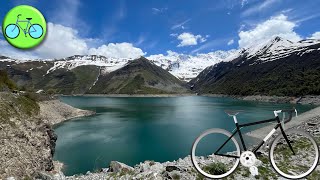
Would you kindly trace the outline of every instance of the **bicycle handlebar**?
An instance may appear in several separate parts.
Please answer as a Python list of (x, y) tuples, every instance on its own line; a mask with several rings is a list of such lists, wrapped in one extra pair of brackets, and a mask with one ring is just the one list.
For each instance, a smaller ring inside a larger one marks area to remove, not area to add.
[(274, 111), (275, 116), (277, 117), (279, 113), (288, 113), (289, 117), (286, 119), (284, 119), (284, 122), (285, 124), (291, 121), (292, 119), (292, 113), (296, 112), (295, 113), (297, 118), (297, 111), (294, 107), (294, 109), (292, 109), (278, 110)]

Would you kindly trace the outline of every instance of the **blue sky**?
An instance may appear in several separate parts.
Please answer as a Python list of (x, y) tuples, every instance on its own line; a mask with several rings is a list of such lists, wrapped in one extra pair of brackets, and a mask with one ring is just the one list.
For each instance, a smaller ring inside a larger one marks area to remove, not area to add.
[(44, 15), (48, 23), (48, 36), (46, 42), (38, 48), (27, 51), (17, 50), (8, 46), (1, 36), (0, 47), (3, 51), (2, 54), (14, 56), (18, 55), (32, 57), (50, 58), (67, 56), (72, 54), (90, 54), (95, 53), (110, 56), (114, 54), (120, 57), (125, 54), (136, 55), (166, 54), (168, 50), (180, 53), (188, 54), (207, 53), (211, 51), (235, 49), (251, 45), (258, 40), (262, 41), (277, 35), (292, 40), (297, 40), (311, 37), (318, 38), (320, 29), (320, 0), (312, 0), (297, 1), (291, 0), (162, 0), (107, 0), (103, 1), (93, 0), (57, 0), (53, 1), (41, 0), (2, 0), (0, 4), (0, 18), (3, 19), (6, 13), (16, 5), (25, 4), (33, 6), (40, 10)]

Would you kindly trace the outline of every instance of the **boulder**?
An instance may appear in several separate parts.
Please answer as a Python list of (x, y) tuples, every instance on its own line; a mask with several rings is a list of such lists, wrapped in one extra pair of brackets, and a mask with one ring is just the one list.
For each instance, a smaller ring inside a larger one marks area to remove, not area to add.
[(108, 171), (109, 172), (113, 172), (117, 173), (119, 172), (126, 171), (124, 172), (134, 171), (134, 168), (123, 163), (116, 161), (111, 161), (110, 164)]

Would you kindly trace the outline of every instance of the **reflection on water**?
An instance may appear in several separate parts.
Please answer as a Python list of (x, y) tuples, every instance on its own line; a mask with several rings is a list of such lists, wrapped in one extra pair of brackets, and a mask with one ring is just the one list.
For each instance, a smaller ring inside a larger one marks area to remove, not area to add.
[[(175, 160), (190, 154), (192, 144), (196, 137), (203, 131), (209, 128), (222, 128), (231, 131), (235, 128), (233, 120), (224, 113), (224, 109), (245, 110), (245, 112), (238, 115), (239, 122), (242, 123), (271, 118), (273, 117), (273, 110), (277, 109), (290, 108), (290, 104), (278, 104), (251, 102), (247, 102), (226, 98), (217, 98), (209, 97), (192, 96), (188, 97), (118, 97), (114, 98), (110, 97), (61, 97), (61, 100), (75, 107), (96, 111), (97, 115), (79, 118), (61, 124), (55, 127), (55, 131), (58, 136), (58, 139), (54, 158), (62, 162), (66, 165), (65, 172), (68, 176), (78, 173), (85, 173), (100, 168), (108, 166), (111, 160), (116, 160), (130, 165), (134, 165), (142, 161), (149, 160), (153, 160), (162, 162)], [(297, 106), (296, 108), (301, 112), (311, 109), (311, 106)], [(244, 128), (243, 131), (249, 131), (249, 128)]]

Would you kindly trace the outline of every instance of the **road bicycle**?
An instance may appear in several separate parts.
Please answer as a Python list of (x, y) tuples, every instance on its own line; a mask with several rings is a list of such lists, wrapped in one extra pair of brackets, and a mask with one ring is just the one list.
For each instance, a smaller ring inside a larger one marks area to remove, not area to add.
[[(8, 38), (13, 39), (17, 38), (18, 37), (20, 33), (20, 29), (22, 30), (25, 36), (26, 38), (28, 33), (29, 34), (31, 38), (36, 39), (40, 38), (43, 34), (43, 29), (41, 25), (37, 24), (32, 24), (31, 22), (32, 18), (26, 18), (26, 20), (20, 20), (21, 13), (20, 15), (17, 15), (17, 19), (15, 24), (10, 24), (6, 26), (5, 30), (5, 34)], [(26, 23), (26, 25), (24, 29), (21, 25), (21, 23)]]
[[(289, 179), (298, 179), (303, 178), (311, 174), (317, 166), (319, 159), (319, 148), (314, 138), (308, 133), (302, 130), (294, 129), (284, 130), (284, 125), (292, 120), (292, 114), (297, 114), (297, 109), (290, 109), (288, 110), (278, 110), (274, 111), (275, 118), (249, 123), (239, 124), (236, 116), (242, 111), (225, 111), (229, 116), (233, 118), (236, 127), (231, 133), (223, 129), (219, 129), (215, 128), (204, 131), (201, 135), (197, 137), (193, 144), (191, 152), (191, 160), (197, 171), (207, 178), (217, 179), (226, 177), (232, 174), (236, 169), (240, 163), (245, 167), (249, 168), (252, 175), (258, 175), (258, 162), (256, 156), (263, 155), (258, 150), (267, 142), (267, 147), (269, 147), (269, 160), (274, 170), (280, 175)], [(277, 124), (261, 142), (250, 151), (247, 148), (242, 135), (241, 128), (271, 122), (276, 122)], [(271, 141), (271, 147), (268, 139), (276, 132), (280, 134)], [(241, 150), (238, 142), (240, 137), (242, 148)], [(281, 121), (278, 115), (282, 113), (282, 119)], [(238, 136), (236, 140), (235, 136), (238, 132)], [(224, 143), (215, 143), (215, 141), (222, 142)], [(277, 131), (280, 127), (280, 132)]]

